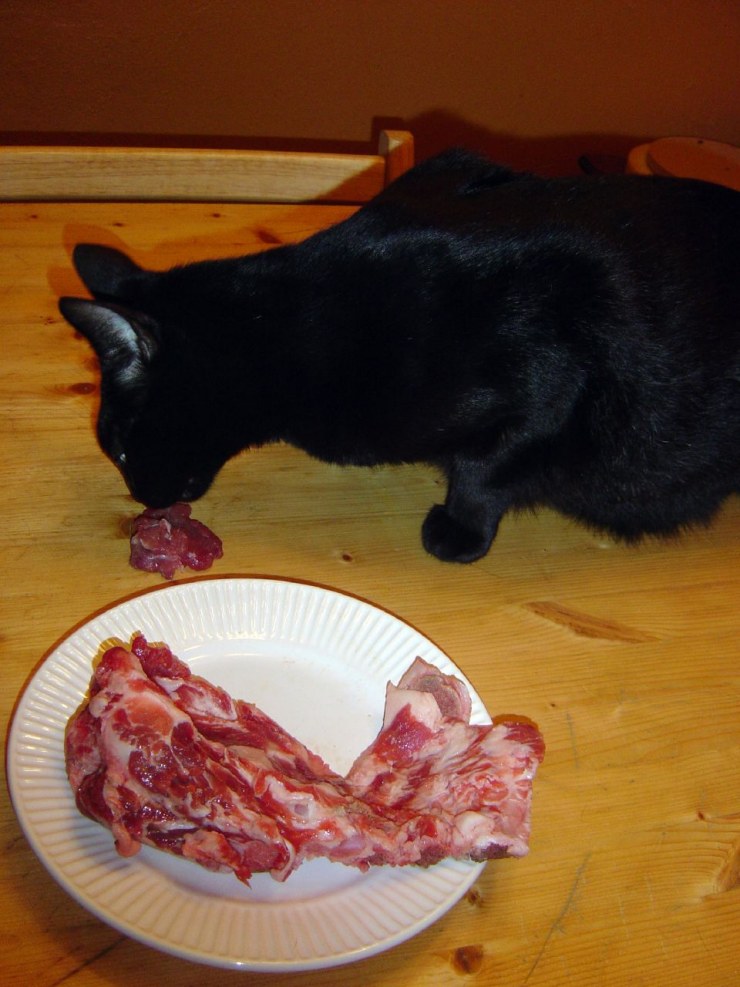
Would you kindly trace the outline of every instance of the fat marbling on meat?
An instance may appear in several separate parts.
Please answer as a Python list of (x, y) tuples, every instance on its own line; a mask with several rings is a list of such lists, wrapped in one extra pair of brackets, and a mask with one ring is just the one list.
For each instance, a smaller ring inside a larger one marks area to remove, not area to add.
[(379, 736), (355, 761), (346, 778), (353, 793), (368, 804), (390, 811), (434, 818), (440, 840), (426, 847), (426, 862), (449, 856), (481, 860), (504, 856), (523, 856), (529, 848), (532, 782), (544, 752), (544, 742), (537, 728), (527, 720), (508, 718), (489, 725), (469, 724), (471, 705), (469, 693), (462, 682), (418, 658), (396, 685), (387, 684), (384, 721)]
[(527, 853), (532, 781), (545, 749), (538, 730), (527, 722), (469, 725), (469, 696), (460, 682), (418, 659), (395, 687), (389, 684), (384, 725), (374, 743), (360, 755), (344, 778), (254, 705), (231, 697), (222, 689), (197, 676), (164, 645), (152, 646), (139, 634), (128, 648), (118, 646), (107, 649), (94, 673), (88, 702), (70, 722), (66, 738), (66, 768), (80, 811), (111, 829), (119, 853), (127, 857), (146, 844), (190, 859), (210, 869), (231, 871), (243, 882), (262, 870), (283, 881), (304, 860), (320, 856), (365, 870), (371, 865), (428, 865), (448, 856), (480, 860)]

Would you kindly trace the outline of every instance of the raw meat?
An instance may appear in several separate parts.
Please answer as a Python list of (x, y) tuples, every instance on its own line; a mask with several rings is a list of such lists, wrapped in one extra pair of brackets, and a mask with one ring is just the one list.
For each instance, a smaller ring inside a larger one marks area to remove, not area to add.
[(186, 567), (195, 570), (209, 569), (214, 560), (223, 556), (222, 541), (202, 523), (191, 517), (191, 506), (185, 503), (177, 503), (165, 509), (147, 509), (132, 521), (130, 564), (135, 568), (153, 572), (160, 572), (166, 579), (172, 579), (178, 569)]
[(469, 724), (470, 697), (462, 682), (418, 658), (396, 685), (387, 685), (384, 724), (378, 737), (352, 765), (347, 778), (352, 793), (373, 807), (431, 817), (436, 821), (436, 835), (429, 838), (424, 851), (425, 863), (451, 856), (480, 860), (503, 856), (522, 856), (528, 851), (532, 781), (544, 753), (544, 742), (537, 728), (531, 722), (511, 718), (489, 725)]
[[(384, 726), (375, 742), (360, 756), (344, 779), (254, 705), (230, 697), (225, 691), (196, 676), (164, 646), (151, 646), (137, 635), (130, 648), (109, 648), (94, 674), (87, 706), (70, 721), (66, 742), (67, 771), (80, 811), (112, 829), (119, 853), (131, 856), (144, 843), (187, 857), (211, 869), (230, 870), (243, 882), (262, 870), (283, 881), (303, 860), (319, 856), (365, 869), (374, 864), (431, 864), (447, 856), (480, 860), (503, 855), (519, 856), (527, 851), (532, 778), (545, 750), (541, 736), (533, 725), (513, 722), (488, 726), (469, 725), (469, 697), (459, 681), (418, 660), (396, 686), (389, 685)], [(450, 715), (443, 714), (434, 694), (441, 694)]]

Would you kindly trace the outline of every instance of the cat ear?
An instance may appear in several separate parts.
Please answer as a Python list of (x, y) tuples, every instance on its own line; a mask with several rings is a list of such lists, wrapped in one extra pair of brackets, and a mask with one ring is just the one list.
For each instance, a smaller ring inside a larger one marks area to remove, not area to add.
[(146, 272), (119, 250), (94, 244), (83, 243), (75, 246), (72, 257), (75, 268), (83, 281), (92, 294), (99, 298), (113, 299), (126, 297), (125, 287), (126, 283)]
[(64, 318), (89, 340), (98, 357), (104, 376), (110, 376), (119, 384), (124, 385), (141, 382), (144, 368), (151, 362), (158, 348), (154, 322), (149, 316), (128, 310), (115, 304), (68, 297), (62, 297), (59, 302), (59, 308)]

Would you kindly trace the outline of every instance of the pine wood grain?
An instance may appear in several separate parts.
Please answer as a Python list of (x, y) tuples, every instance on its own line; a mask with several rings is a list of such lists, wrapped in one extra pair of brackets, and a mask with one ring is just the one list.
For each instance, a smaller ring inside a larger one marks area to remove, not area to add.
[(0, 199), (6, 201), (131, 201), (244, 202), (365, 202), (414, 163), (413, 135), (405, 131), (380, 131), (377, 154), (225, 149), (87, 146), (0, 146)]
[[(535, 786), (532, 849), (525, 860), (491, 862), (467, 897), (432, 927), (406, 944), (373, 959), (316, 974), (252, 975), (200, 967), (150, 950), (96, 920), (57, 887), (26, 844), (6, 795), (0, 813), (4, 865), (0, 877), (2, 983), (37, 987), (275, 985), (446, 987), (471, 983), (521, 987), (653, 985), (731, 987), (740, 981), (740, 673), (738, 660), (740, 501), (729, 501), (712, 526), (671, 541), (624, 547), (548, 512), (506, 518), (490, 556), (472, 567), (446, 566), (422, 553), (418, 530), (427, 507), (443, 495), (437, 476), (424, 466), (369, 470), (332, 468), (279, 444), (231, 460), (194, 513), (223, 537), (225, 552), (213, 575), (272, 575), (303, 579), (351, 592), (391, 610), (429, 635), (469, 676), (493, 713), (518, 711), (538, 721), (549, 749)], [(98, 375), (88, 347), (57, 315), (56, 297), (81, 289), (69, 263), (69, 248), (80, 238), (128, 246), (137, 261), (153, 266), (260, 249), (296, 240), (349, 214), (345, 207), (159, 205), (14, 204), (0, 206), (0, 411), (3, 512), (0, 542), (4, 570), (0, 630), (3, 670), (0, 692), (4, 722), (34, 667), (76, 624), (125, 597), (160, 583), (159, 578), (129, 569), (126, 524), (137, 508), (94, 439)]]

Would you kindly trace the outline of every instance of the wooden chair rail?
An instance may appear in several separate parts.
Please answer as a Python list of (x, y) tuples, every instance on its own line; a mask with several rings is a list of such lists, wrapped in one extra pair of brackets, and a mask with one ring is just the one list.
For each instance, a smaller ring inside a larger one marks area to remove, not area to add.
[(122, 147), (26, 146), (0, 146), (0, 201), (87, 201), (366, 202), (413, 164), (413, 137), (406, 131), (382, 131), (377, 154), (335, 154), (318, 152)]

